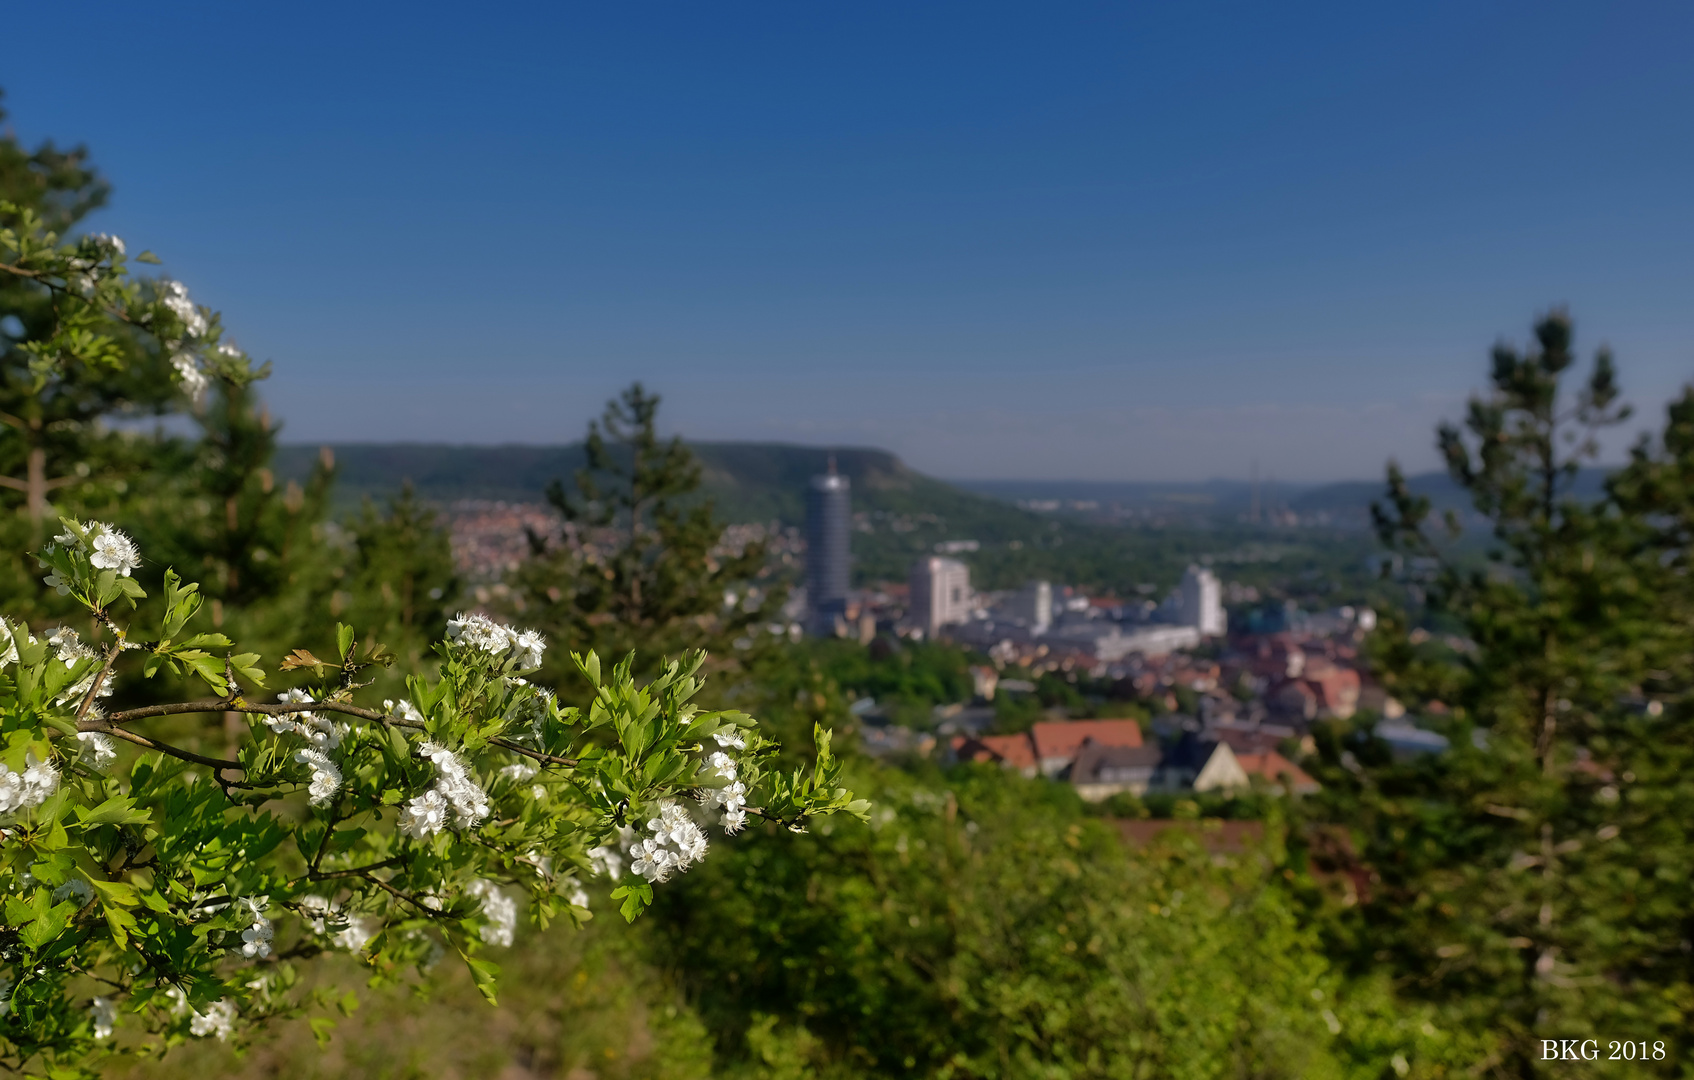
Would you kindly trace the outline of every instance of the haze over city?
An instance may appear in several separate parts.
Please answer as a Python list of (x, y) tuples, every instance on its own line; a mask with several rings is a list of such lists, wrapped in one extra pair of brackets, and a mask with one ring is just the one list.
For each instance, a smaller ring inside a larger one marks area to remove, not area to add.
[[(1491, 343), (1525, 338), (1536, 313), (1569, 303), (1584, 357), (1603, 340), (1617, 349), (1626, 392), (1648, 423), (1690, 372), (1694, 161), (1687, 7), (1520, 4), (1043, 9), (981, 4), (594, 8), (418, 6), (404, 21), (377, 9), (295, 5), (109, 7), (78, 36), (79, 78), (50, 77), (63, 58), (44, 50), (9, 54), (0, 77), (20, 139), (90, 143), (117, 194), (88, 224), (154, 249), (255, 355), (279, 363), (266, 392), (291, 441), (572, 442), (615, 389), (638, 377), (666, 396), (666, 425), (691, 437), (887, 447), (938, 477), (1187, 480), (1262, 472), (1297, 482), (1376, 477), (1391, 454), (1415, 470), (1435, 467), (1431, 429), (1483, 381)], [(19, 39), (50, 40), (61, 17), (49, 4), (7, 15)]]

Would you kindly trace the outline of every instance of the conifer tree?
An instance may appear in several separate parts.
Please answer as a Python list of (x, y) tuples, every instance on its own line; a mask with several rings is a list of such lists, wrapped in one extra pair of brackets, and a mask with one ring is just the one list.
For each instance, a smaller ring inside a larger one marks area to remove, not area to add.
[(445, 635), (448, 618), (461, 587), (455, 570), (449, 536), (437, 512), (418, 499), (409, 483), (382, 510), (367, 499), (354, 526), (355, 541), (346, 584), (352, 599), (344, 616), (366, 640), (378, 641), (389, 647), (408, 666), (416, 666), (427, 658), (432, 643)]
[[(1414, 640), (1402, 618), (1378, 635), (1376, 660), (1386, 684), (1414, 709), (1450, 708), (1448, 752), (1401, 764), (1364, 733), (1326, 732), (1328, 797), (1364, 844), (1360, 854), (1376, 876), (1369, 899), (1339, 924), (1360, 968), (1388, 962), (1405, 992), (1436, 1004), (1454, 1030), (1488, 1033), (1494, 1041), (1478, 1072), (1523, 1077), (1563, 1074), (1542, 1059), (1543, 1039), (1615, 1036), (1660, 1043), (1686, 1022), (1686, 956), (1652, 974), (1642, 962), (1649, 944), (1636, 928), (1642, 881), (1662, 870), (1661, 856), (1624, 832), (1623, 812), (1650, 775), (1631, 764), (1659, 750), (1641, 693), (1651, 657), (1664, 647), (1663, 609), (1653, 587), (1652, 523), (1613, 497), (1581, 493), (1582, 467), (1597, 458), (1599, 434), (1626, 418), (1610, 353), (1600, 350), (1584, 383), (1573, 392), (1565, 385), (1575, 360), (1570, 318), (1558, 311), (1536, 323), (1533, 350), (1495, 347), (1489, 393), (1471, 400), (1464, 428), (1443, 424), (1437, 440), (1450, 474), (1491, 528), (1484, 560), (1469, 562), (1452, 542), (1461, 530), (1457, 515), (1448, 515), (1446, 539), (1430, 526), (1430, 501), (1412, 495), (1398, 468), (1390, 466), (1388, 504), (1374, 509), (1382, 540), (1407, 554), (1437, 560), (1442, 569), (1429, 597), (1430, 617), (1452, 620), (1463, 630), (1456, 650)], [(1631, 1067), (1668, 1070), (1675, 1064), (1663, 1059)]]
[(702, 469), (678, 436), (667, 441), (658, 437), (656, 423), (661, 398), (636, 382), (608, 404), (599, 420), (591, 421), (585, 443), (587, 465), (576, 473), (574, 496), (556, 479), (548, 490), (548, 500), (564, 517), (572, 543), (554, 544), (531, 534), (535, 556), (518, 575), (525, 613), (574, 650), (591, 647), (618, 656), (640, 641), (656, 655), (702, 646), (720, 650), (759, 621), (764, 606), (729, 601), (764, 566), (764, 545), (752, 543), (737, 553), (717, 550), (724, 529), (709, 500), (698, 497)]
[[(169, 354), (96, 305), (82, 303), (31, 274), (0, 271), (0, 504), (18, 513), (0, 515), (0, 539), (11, 553), (39, 540), (52, 511), (107, 514), (149, 480), (148, 470), (173, 452), (167, 440), (107, 426), (112, 419), (138, 420), (178, 409), (184, 400)], [(62, 150), (47, 142), (30, 151), (9, 134), (0, 134), (0, 229), (65, 233), (105, 202), (110, 188), (90, 163), (85, 147)], [(89, 342), (91, 363), (72, 364), (48, 380), (40, 348), (65, 319)], [(0, 592), (17, 615), (37, 607), (29, 566), (10, 556), (0, 577)], [(121, 249), (110, 250), (104, 237), (85, 238), (87, 268), (124, 256)], [(202, 318), (183, 294), (177, 310), (189, 318)], [(207, 324), (199, 337), (215, 346), (215, 327)]]

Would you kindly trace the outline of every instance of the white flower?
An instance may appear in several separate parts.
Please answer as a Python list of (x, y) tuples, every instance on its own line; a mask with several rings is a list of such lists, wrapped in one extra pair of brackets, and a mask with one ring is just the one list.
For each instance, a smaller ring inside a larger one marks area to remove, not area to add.
[[(434, 763), (438, 777), (430, 791), (406, 804), (402, 814), (402, 828), (421, 840), (426, 833), (440, 832), (441, 825), (432, 825), (434, 817), (407, 817), (415, 806), (433, 816), (437, 808), (453, 810), (456, 827), (461, 829), (474, 827), (489, 814), (489, 806), (486, 794), (465, 765), (453, 752), (438, 744), (427, 740), (419, 745), (417, 753)], [(425, 833), (414, 833), (413, 828), (425, 830)]]
[(409, 700), (403, 699), (396, 701), (392, 699), (383, 701), (383, 707), (385, 712), (410, 722), (420, 724), (424, 723), (424, 718), (421, 713)]
[(116, 1006), (106, 997), (94, 997), (89, 1005), (94, 1038), (103, 1040), (111, 1037), (114, 1033), (117, 1017)]
[(583, 885), (572, 878), (571, 885), (571, 891), (567, 897), (568, 903), (575, 907), (585, 908), (589, 907), (590, 899)]
[(623, 858), (617, 851), (605, 846), (599, 846), (590, 849), (587, 853), (596, 876), (604, 876), (614, 881), (621, 877)]
[(745, 824), (747, 815), (746, 811), (741, 809), (726, 810), (721, 819), (721, 823), (726, 833), (733, 835), (741, 830)]
[(493, 882), (479, 879), (466, 888), (466, 894), (481, 899), (482, 912), (489, 922), (481, 929), (482, 941), (492, 945), (508, 947), (513, 943), (517, 914), (516, 903)]
[(71, 878), (53, 890), (51, 897), (54, 903), (62, 902), (67, 899), (74, 899), (79, 908), (87, 905), (94, 898), (94, 891), (88, 882), (79, 878)]
[(538, 771), (536, 766), (527, 762), (518, 762), (506, 766), (499, 770), (499, 775), (513, 780), (520, 783), (527, 781), (535, 776)]
[(411, 800), (402, 807), (398, 823), (401, 830), (407, 835), (418, 840), (424, 840), (434, 834), (441, 832), (445, 825), (449, 806), (438, 790), (432, 789)]
[(332, 943), (351, 952), (359, 952), (382, 928), (382, 921), (373, 915), (356, 915), (349, 919), (347, 927), (332, 937)]
[(713, 737), (722, 748), (746, 749), (746, 741), (739, 729), (731, 728), (715, 733)]
[(194, 1012), (190, 1021), (190, 1033), (198, 1037), (214, 1035), (221, 1041), (225, 1041), (232, 1034), (236, 1014), (235, 1005), (226, 999), (216, 1002), (209, 1006), (205, 1014)]
[(309, 748), (296, 752), (295, 759), (310, 766), (313, 772), (308, 791), (310, 805), (322, 807), (326, 805), (334, 798), (342, 783), (343, 778), (339, 769), (325, 752)]
[(322, 934), (326, 932), (326, 921), (329, 917), (339, 914), (339, 907), (328, 899), (317, 895), (308, 895), (301, 898), (300, 904), (305, 920), (315, 933)]
[[(70, 584), (63, 578), (57, 574), (49, 574), (43, 578), (43, 582), (54, 589), (61, 596), (68, 595), (70, 591)], [(15, 644), (10, 658), (16, 659)]]
[(93, 244), (115, 255), (124, 255), (126, 250), (124, 242), (118, 237), (103, 233), (95, 233), (87, 237)]
[(274, 928), (270, 920), (263, 915), (263, 903), (250, 898), (245, 901), (254, 919), (254, 923), (240, 934), (244, 943), (242, 949), (243, 955), (251, 959), (261, 959), (269, 956), (272, 950), (270, 944), (274, 937)]
[(179, 282), (167, 280), (161, 283), (161, 302), (183, 323), (185, 331), (189, 337), (199, 337), (204, 335), (208, 328), (208, 321), (189, 297), (186, 287)]
[(58, 771), (50, 764), (38, 761), (32, 752), (26, 755), (26, 768), (21, 772), (15, 772), (0, 763), (0, 814), (7, 814), (38, 806), (57, 790), (59, 779)]
[(188, 353), (177, 353), (172, 360), (172, 365), (187, 396), (197, 404), (203, 399), (210, 385), (210, 380), (203, 370), (197, 357)]
[(216, 348), (217, 352), (224, 357), (233, 359), (238, 358), (243, 355), (241, 350), (231, 342), (225, 342), (219, 344)]
[(730, 781), (735, 781), (737, 774), (737, 766), (735, 761), (726, 754), (720, 751), (710, 755), (707, 762), (714, 774)]
[(539, 667), (546, 646), (544, 638), (533, 630), (519, 632), (484, 615), (461, 613), (447, 623), (448, 639), (455, 644), (469, 646), (494, 655), (509, 654), (518, 668)]
[(546, 647), (545, 639), (538, 633), (532, 630), (526, 630), (517, 635), (512, 645), (513, 659), (520, 668), (538, 668), (542, 662), (542, 655)]
[[(337, 723), (310, 711), (264, 717), (265, 724), (275, 732), (299, 734), (320, 751), (337, 750), (349, 729), (346, 724)], [(302, 690), (296, 688), (279, 693), (279, 701), (288, 704), (310, 703), (313, 699)]]
[(127, 578), (141, 563), (139, 550), (131, 539), (122, 532), (98, 523), (90, 525), (90, 532), (93, 533), (91, 563), (96, 569), (113, 570)]
[(94, 732), (79, 732), (76, 737), (83, 746), (78, 758), (94, 769), (102, 771), (111, 765), (118, 758), (114, 740), (105, 734)]
[(659, 882), (666, 878), (674, 856), (653, 839), (647, 839), (638, 842), (632, 850), (634, 857), (632, 864), (633, 871), (651, 882)]
[(79, 634), (73, 629), (66, 627), (58, 627), (48, 633), (47, 640), (55, 651), (56, 658), (68, 667), (73, 666), (81, 660), (98, 658), (98, 653), (94, 649), (81, 642)]

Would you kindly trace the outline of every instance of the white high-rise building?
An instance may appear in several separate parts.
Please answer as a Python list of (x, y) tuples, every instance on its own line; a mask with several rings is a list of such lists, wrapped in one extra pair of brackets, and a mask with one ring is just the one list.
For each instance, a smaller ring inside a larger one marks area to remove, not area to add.
[(1005, 609), (1007, 614), (1027, 627), (1035, 634), (1045, 633), (1052, 625), (1053, 604), (1051, 583), (1045, 581), (1033, 581), (1006, 600)]
[(1210, 571), (1191, 564), (1185, 572), (1179, 589), (1178, 618), (1179, 625), (1194, 626), (1203, 636), (1221, 636), (1227, 634), (1227, 614), (1221, 603), (1221, 583)]
[(963, 623), (969, 619), (972, 600), (968, 566), (956, 560), (933, 556), (918, 560), (913, 566), (909, 576), (910, 594), (909, 622), (932, 638), (942, 626)]

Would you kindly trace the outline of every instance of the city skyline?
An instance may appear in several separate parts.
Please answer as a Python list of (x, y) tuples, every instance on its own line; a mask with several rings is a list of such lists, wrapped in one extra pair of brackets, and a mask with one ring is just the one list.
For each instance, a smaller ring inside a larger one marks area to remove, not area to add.
[[(426, 4), (403, 20), (355, 7), (106, 9), (79, 40), (80, 77), (67, 81), (45, 52), (22, 51), (0, 73), (9, 123), (26, 142), (87, 143), (116, 194), (88, 224), (155, 251), (276, 375), (265, 391), (291, 442), (572, 443), (608, 397), (637, 377), (666, 397), (665, 427), (692, 438), (885, 447), (927, 474), (954, 479), (1191, 481), (1261, 472), (1293, 483), (1376, 478), (1391, 455), (1416, 472), (1438, 467), (1432, 429), (1483, 384), (1492, 343), (1524, 340), (1537, 313), (1568, 303), (1584, 361), (1602, 341), (1614, 347), (1637, 421), (1609, 445), (1613, 459), (1694, 371), (1694, 214), (1683, 195), (1694, 181), (1694, 70), (1681, 61), (1694, 19), (1686, 8), (1457, 3), (1365, 11), (1344, 5), (1135, 11), (1091, 5), (1041, 12), (993, 6), (622, 10), (517, 6), (485, 19)], [(239, 59), (238, 77), (213, 62), (133, 71), (135, 55)], [(42, 7), (12, 16), (19, 38), (46, 40), (55, 14)]]

